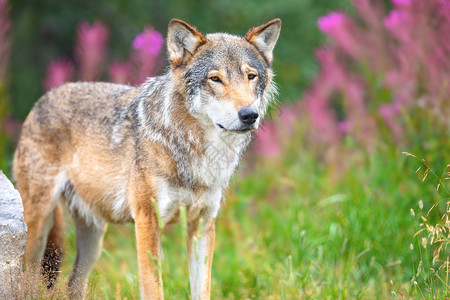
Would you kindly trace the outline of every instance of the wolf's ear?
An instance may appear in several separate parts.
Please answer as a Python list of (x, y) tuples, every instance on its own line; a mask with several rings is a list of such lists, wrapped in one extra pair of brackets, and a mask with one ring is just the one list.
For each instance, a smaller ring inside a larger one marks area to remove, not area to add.
[(270, 64), (273, 56), (272, 52), (280, 33), (282, 23), (280, 19), (274, 19), (256, 28), (251, 28), (247, 33), (245, 37), (246, 40), (254, 45), (265, 57)]
[(169, 24), (168, 29), (168, 39), (167, 43), (168, 47), (170, 62), (171, 60), (172, 65), (176, 66), (183, 62), (187, 54), (188, 55), (193, 55), (198, 46), (206, 42), (206, 37), (196, 29), (185, 22), (177, 19), (172, 19)]

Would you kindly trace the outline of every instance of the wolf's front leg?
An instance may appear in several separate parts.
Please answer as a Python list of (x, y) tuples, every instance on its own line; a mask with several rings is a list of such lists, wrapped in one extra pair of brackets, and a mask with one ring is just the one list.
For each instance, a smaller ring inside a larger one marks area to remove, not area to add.
[(213, 257), (215, 234), (215, 219), (211, 219), (205, 222), (204, 223), (202, 218), (201, 220), (197, 220), (189, 224), (187, 241), (190, 287), (191, 285), (191, 295), (193, 300), (210, 299), (211, 271)]
[(159, 258), (160, 258), (160, 240), (161, 234), (156, 215), (154, 209), (149, 208), (148, 210), (144, 209), (140, 209), (136, 214), (135, 219), (135, 227), (137, 243), (137, 247), (139, 271), (140, 283), (142, 299), (163, 299), (163, 293), (161, 273)]

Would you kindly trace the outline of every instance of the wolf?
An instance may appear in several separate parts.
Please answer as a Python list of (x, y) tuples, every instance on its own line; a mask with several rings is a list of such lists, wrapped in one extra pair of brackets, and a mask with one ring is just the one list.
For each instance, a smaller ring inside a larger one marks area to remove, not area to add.
[(215, 232), (215, 221), (224, 198), (224, 193), (242, 155), (276, 93), (272, 70), (273, 50), (280, 33), (281, 19), (275, 19), (258, 27), (250, 29), (244, 37), (221, 33), (203, 34), (184, 21), (173, 19), (168, 26), (167, 43), (169, 66), (164, 75), (146, 79), (145, 83), (136, 87), (106, 83), (68, 83), (50, 91), (38, 100), (25, 121), (14, 157), (13, 172), (17, 187), (23, 199), (25, 218), (28, 228), (28, 240), (25, 257), (26, 266), (42, 274), (49, 289), (54, 284), (61, 260), (64, 223), (63, 207), (71, 214), (76, 230), (76, 260), (68, 284), (68, 293), (71, 298), (85, 298), (89, 273), (99, 255), (107, 223), (120, 223), (133, 222), (135, 226), (141, 295), (145, 299), (163, 299), (161, 274), (159, 267), (161, 233), (163, 225), (178, 221), (181, 207), (185, 207), (188, 232), (187, 239), (189, 277), (192, 299), (209, 299)]

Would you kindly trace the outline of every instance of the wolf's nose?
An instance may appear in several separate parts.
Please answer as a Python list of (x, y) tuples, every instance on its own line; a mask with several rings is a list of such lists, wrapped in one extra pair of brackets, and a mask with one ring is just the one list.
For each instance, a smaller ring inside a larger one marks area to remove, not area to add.
[(244, 124), (249, 125), (255, 123), (255, 122), (259, 116), (259, 115), (256, 109), (248, 106), (246, 106), (241, 109), (238, 114), (239, 118)]

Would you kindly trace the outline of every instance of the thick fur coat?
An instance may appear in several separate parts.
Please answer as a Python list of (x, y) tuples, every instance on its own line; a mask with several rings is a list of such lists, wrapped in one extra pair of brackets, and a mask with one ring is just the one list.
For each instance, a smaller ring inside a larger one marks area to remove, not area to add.
[[(169, 25), (167, 45), (171, 67), (164, 75), (148, 79), (143, 85), (135, 87), (105, 83), (69, 83), (50, 91), (37, 102), (25, 122), (15, 156), (13, 170), (17, 186), (22, 196), (29, 233), (26, 255), (27, 266), (42, 260), (45, 279), (50, 288), (56, 278), (61, 255), (63, 222), (61, 206), (65, 205), (74, 218), (77, 234), (77, 257), (69, 285), (69, 294), (76, 299), (84, 297), (89, 273), (99, 254), (107, 223), (135, 222), (142, 298), (163, 298), (161, 276), (158, 267), (161, 228), (158, 224), (158, 217), (164, 225), (177, 220), (181, 206), (187, 207), (189, 274), (193, 299), (209, 299), (210, 275), (214, 242), (214, 223), (226, 188), (243, 152), (251, 141), (251, 132), (257, 129), (274, 94), (273, 75), (271, 67), (273, 50), (281, 28), (281, 21), (277, 19), (256, 28), (251, 29), (244, 38), (222, 33), (204, 35), (183, 21), (173, 19)], [(196, 238), (200, 225), (203, 232)]]

